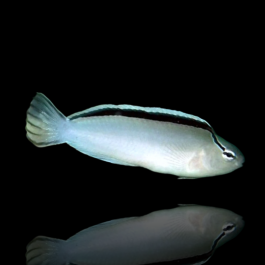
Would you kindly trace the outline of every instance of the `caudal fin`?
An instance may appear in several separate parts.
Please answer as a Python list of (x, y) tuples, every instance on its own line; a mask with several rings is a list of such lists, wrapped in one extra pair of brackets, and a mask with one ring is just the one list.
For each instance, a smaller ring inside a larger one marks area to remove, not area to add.
[(43, 147), (51, 145), (59, 144), (64, 142), (63, 135), (67, 127), (68, 120), (52, 103), (46, 96), (41, 93), (37, 93), (37, 95), (33, 99), (27, 112), (26, 127), (27, 137), (32, 143), (38, 147)]
[(35, 237), (27, 246), (26, 259), (27, 265), (64, 265), (68, 263), (68, 260), (67, 251), (65, 251), (65, 246), (66, 242), (63, 240), (46, 237), (42, 236)]

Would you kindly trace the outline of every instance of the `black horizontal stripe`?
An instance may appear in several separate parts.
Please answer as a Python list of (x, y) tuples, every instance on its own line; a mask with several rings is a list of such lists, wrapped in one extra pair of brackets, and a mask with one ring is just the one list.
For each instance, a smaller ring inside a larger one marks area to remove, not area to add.
[(102, 109), (93, 111), (85, 112), (80, 114), (74, 115), (74, 116), (70, 118), (70, 120), (74, 120), (80, 118), (94, 117), (109, 116), (122, 116), (129, 117), (146, 119), (151, 120), (167, 122), (171, 122), (173, 123), (187, 125), (200, 128), (207, 130), (211, 132), (213, 131), (211, 127), (207, 124), (202, 122), (201, 121), (186, 117), (168, 114), (164, 113), (160, 113), (156, 112), (154, 113), (141, 110), (137, 110), (113, 108), (110, 108), (106, 109)]
[(116, 108), (104, 108), (106, 109), (102, 109), (91, 111), (86, 112), (79, 114), (77, 114), (70, 118), (70, 120), (74, 120), (80, 118), (94, 117), (109, 116), (123, 116), (128, 117), (139, 118), (164, 122), (169, 122), (177, 124), (185, 125), (203, 129), (209, 131), (212, 135), (213, 141), (214, 141), (216, 145), (218, 145), (220, 149), (224, 150), (225, 149), (216, 137), (212, 127), (205, 123), (198, 120), (187, 117), (180, 116), (164, 113), (153, 112), (149, 112), (141, 110), (122, 109)]

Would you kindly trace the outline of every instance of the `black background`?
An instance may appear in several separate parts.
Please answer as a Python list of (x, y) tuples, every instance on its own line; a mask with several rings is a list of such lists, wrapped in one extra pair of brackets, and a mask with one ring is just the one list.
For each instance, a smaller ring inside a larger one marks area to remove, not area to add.
[[(57, 238), (66, 239), (84, 228), (106, 221), (119, 218), (143, 215), (156, 210), (173, 208), (180, 204), (197, 204), (225, 208), (243, 216), (246, 224), (244, 229), (239, 236), (216, 251), (207, 264), (238, 264), (253, 257), (253, 234), (251, 224), (253, 215), (253, 191), (256, 177), (250, 167), (250, 161), (253, 156), (252, 148), (253, 138), (249, 135), (255, 127), (250, 108), (255, 87), (254, 80), (258, 73), (253, 71), (253, 58), (252, 51), (244, 41), (245, 36), (241, 30), (225, 32), (220, 25), (216, 33), (194, 27), (187, 38), (184, 32), (167, 32), (161, 29), (159, 37), (154, 29), (145, 28), (140, 32), (134, 32), (132, 27), (117, 32), (106, 25), (100, 30), (96, 30), (90, 25), (86, 32), (69, 26), (56, 24), (52, 30), (46, 30), (45, 25), (33, 29), (27, 25), (19, 28), (16, 33), (18, 45), (14, 44), (14, 56), (9, 64), (15, 74), (10, 78), (9, 89), (14, 92), (16, 138), (13, 157), (14, 164), (9, 171), (15, 176), (16, 188), (19, 192), (14, 207), (19, 224), (16, 233), (20, 235), (19, 256), (24, 259), (26, 244), (36, 236), (41, 235)], [(65, 144), (43, 148), (37, 148), (26, 139), (25, 122), (27, 109), (36, 92), (43, 92), (65, 116), (101, 104), (128, 104), (149, 107), (159, 107), (178, 110), (198, 116), (209, 122), (218, 134), (238, 147), (244, 153), (246, 161), (243, 167), (229, 174), (195, 180), (180, 180), (175, 176), (155, 173), (142, 168), (127, 167), (104, 162), (87, 156)], [(18, 88), (16, 93), (14, 87)]]

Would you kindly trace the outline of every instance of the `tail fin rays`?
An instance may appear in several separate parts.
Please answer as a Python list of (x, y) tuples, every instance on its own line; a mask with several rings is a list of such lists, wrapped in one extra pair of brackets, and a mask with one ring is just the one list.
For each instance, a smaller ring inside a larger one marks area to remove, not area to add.
[(69, 124), (69, 119), (64, 116), (52, 103), (46, 96), (41, 93), (37, 93), (37, 94), (33, 99), (27, 112), (26, 127), (27, 137), (32, 143), (38, 147), (43, 147), (51, 145), (59, 144), (64, 142), (63, 134), (67, 128), (68, 122)]
[(65, 241), (63, 240), (56, 239), (42, 236), (38, 236), (30, 242), (27, 246), (27, 251), (26, 255), (27, 265), (63, 265), (67, 264), (67, 260), (66, 251), (64, 251), (64, 245)]

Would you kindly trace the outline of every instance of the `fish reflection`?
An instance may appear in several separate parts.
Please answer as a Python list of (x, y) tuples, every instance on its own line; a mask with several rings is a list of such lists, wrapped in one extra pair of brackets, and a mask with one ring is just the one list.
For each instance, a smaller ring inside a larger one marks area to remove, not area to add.
[(80, 265), (136, 265), (156, 263), (176, 260), (178, 264), (203, 264), (211, 257), (216, 249), (239, 234), (245, 224), (242, 217), (228, 210), (219, 208), (195, 205), (184, 205), (173, 209), (156, 211), (140, 217), (122, 218), (102, 223), (85, 229), (71, 237), (67, 240), (63, 240), (39, 236), (34, 239), (28, 244), (26, 256), (27, 260), (27, 265), (67, 265), (71, 264)]

